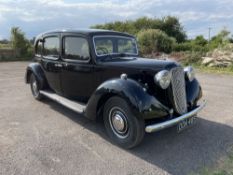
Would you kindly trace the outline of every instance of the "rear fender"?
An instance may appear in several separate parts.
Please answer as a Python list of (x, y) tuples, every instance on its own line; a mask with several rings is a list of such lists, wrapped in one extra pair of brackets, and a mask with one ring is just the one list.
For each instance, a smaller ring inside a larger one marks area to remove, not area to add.
[(34, 74), (39, 83), (40, 88), (42, 89), (46, 87), (47, 86), (47, 82), (46, 78), (44, 74), (44, 72), (40, 64), (38, 63), (31, 63), (27, 66), (25, 76), (25, 83), (30, 83), (30, 77), (32, 73)]

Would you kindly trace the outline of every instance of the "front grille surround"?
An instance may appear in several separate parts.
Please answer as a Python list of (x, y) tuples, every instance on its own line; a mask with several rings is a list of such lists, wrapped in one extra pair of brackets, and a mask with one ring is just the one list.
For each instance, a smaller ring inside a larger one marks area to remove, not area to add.
[(176, 67), (171, 69), (172, 76), (171, 80), (172, 98), (172, 102), (175, 112), (181, 115), (187, 112), (187, 103), (186, 96), (185, 79), (185, 75), (182, 67)]

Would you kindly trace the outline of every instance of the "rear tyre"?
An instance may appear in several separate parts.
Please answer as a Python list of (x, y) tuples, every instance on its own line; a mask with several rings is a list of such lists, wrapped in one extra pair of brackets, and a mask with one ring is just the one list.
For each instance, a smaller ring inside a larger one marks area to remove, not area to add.
[(104, 108), (103, 117), (106, 130), (109, 136), (114, 142), (122, 147), (127, 148), (132, 148), (139, 144), (142, 140), (144, 136), (145, 131), (145, 126), (144, 121), (142, 118), (134, 116), (130, 107), (127, 102), (123, 99), (119, 97), (111, 97), (105, 104)]
[(33, 97), (37, 100), (41, 100), (43, 96), (42, 95), (40, 92), (40, 88), (39, 83), (34, 74), (31, 74), (30, 79), (30, 84), (31, 90)]

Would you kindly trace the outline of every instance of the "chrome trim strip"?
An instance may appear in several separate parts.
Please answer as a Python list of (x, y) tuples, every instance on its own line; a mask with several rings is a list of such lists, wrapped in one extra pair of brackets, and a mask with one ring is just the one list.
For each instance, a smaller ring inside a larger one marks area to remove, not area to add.
[(180, 117), (175, 118), (164, 122), (150, 125), (146, 126), (145, 129), (146, 132), (149, 133), (165, 129), (166, 128), (173, 126), (177, 124), (181, 121), (189, 118), (195, 115), (196, 114), (206, 106), (206, 101), (204, 100), (197, 108), (185, 114), (180, 116)]
[(86, 106), (83, 104), (70, 100), (57, 94), (50, 91), (40, 90), (40, 93), (48, 98), (50, 98), (50, 99), (55, 101), (64, 106), (78, 113), (83, 113), (85, 110)]

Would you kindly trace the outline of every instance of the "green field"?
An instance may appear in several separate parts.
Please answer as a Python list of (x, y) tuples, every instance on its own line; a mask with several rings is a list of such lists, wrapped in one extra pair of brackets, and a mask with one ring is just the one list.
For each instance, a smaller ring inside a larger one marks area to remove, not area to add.
[(9, 45), (11, 44), (1, 44), (0, 42), (0, 49), (11, 49), (13, 48)]

